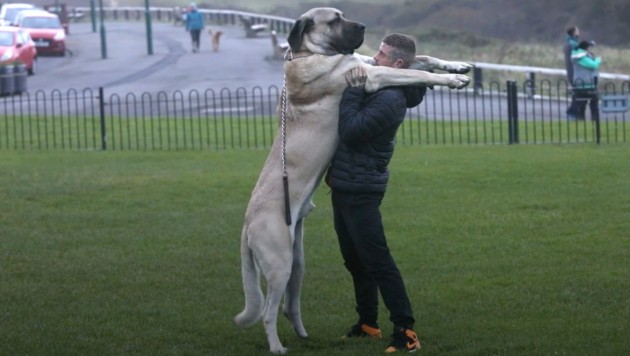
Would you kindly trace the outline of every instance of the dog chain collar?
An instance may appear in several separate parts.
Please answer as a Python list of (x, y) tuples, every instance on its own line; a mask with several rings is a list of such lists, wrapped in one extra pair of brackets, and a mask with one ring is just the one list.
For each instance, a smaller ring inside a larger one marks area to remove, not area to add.
[(291, 216), (291, 211), (290, 206), (288, 178), (286, 152), (286, 97), (287, 93), (286, 84), (286, 74), (283, 79), (283, 86), (281, 96), (281, 139), (282, 145), (281, 149), (282, 175), (284, 192), (285, 206), (285, 220), (287, 225), (291, 225), (292, 221)]

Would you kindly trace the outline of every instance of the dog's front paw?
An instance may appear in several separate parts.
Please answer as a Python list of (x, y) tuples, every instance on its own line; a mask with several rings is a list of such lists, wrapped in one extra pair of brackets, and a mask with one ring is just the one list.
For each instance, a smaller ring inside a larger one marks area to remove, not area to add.
[(471, 79), (468, 76), (460, 74), (447, 74), (448, 78), (448, 82), (447, 86), (452, 89), (460, 89), (466, 86), (470, 83)]
[(469, 72), (473, 67), (474, 69), (474, 65), (464, 62), (447, 62), (444, 69), (450, 73), (464, 74)]

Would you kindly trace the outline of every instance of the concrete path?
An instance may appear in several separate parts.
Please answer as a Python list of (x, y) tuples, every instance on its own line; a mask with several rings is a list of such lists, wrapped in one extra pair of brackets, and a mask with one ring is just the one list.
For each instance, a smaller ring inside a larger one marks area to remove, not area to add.
[(182, 27), (167, 23), (153, 23), (153, 55), (148, 55), (145, 22), (105, 22), (107, 59), (102, 59), (100, 31), (94, 32), (90, 23), (72, 23), (67, 41), (70, 52), (66, 57), (41, 57), (38, 62), (38, 73), (28, 78), (28, 91), (32, 93), (38, 90), (46, 91), (76, 89), (105, 87), (107, 93), (117, 93), (121, 94), (165, 91), (169, 93), (178, 90), (186, 93), (193, 89), (201, 91), (211, 89), (217, 92), (224, 88), (232, 90), (242, 87), (248, 90), (258, 85), (264, 89), (271, 85), (281, 86), (283, 78), (282, 61), (272, 60), (272, 46), (269, 34), (262, 34), (257, 38), (246, 38), (242, 27), (228, 27), (208, 26), (213, 30), (223, 30), (219, 52), (212, 52), (210, 37), (207, 32), (202, 33), (200, 53), (192, 53), (189, 33)]

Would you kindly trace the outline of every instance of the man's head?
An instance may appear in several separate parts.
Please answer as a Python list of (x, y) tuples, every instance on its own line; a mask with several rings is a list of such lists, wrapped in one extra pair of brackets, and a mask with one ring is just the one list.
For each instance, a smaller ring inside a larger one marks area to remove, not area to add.
[(413, 63), (416, 53), (416, 48), (414, 39), (407, 35), (396, 33), (388, 35), (382, 40), (378, 51), (374, 56), (375, 64), (379, 66), (385, 66), (395, 68), (408, 68)]
[(567, 34), (572, 37), (578, 37), (580, 36), (580, 32), (578, 27), (576, 26), (572, 26), (567, 29)]

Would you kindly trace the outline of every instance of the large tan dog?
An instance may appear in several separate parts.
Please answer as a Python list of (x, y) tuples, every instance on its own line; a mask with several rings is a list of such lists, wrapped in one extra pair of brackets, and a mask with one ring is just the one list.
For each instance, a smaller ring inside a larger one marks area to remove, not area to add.
[[(301, 320), (300, 294), (304, 268), (303, 243), (302, 239), (304, 219), (313, 208), (311, 198), (329, 164), (338, 143), (337, 124), (340, 99), (346, 85), (345, 74), (354, 67), (365, 66), (367, 73), (366, 91), (373, 92), (385, 86), (400, 85), (438, 85), (462, 89), (471, 79), (462, 74), (437, 74), (411, 69), (397, 69), (369, 65), (371, 58), (352, 54), (363, 43), (365, 26), (345, 18), (339, 10), (332, 8), (314, 8), (305, 13), (297, 20), (288, 37), (290, 47), (284, 67), (286, 78), (286, 162), (283, 157), (282, 135), (279, 131), (254, 189), (246, 212), (241, 241), (242, 274), (245, 297), (245, 309), (233, 319), (239, 326), (250, 326), (262, 318), (271, 352), (281, 354), (288, 352), (279, 341), (276, 324), (279, 306), (284, 295), (283, 311), (299, 337), (308, 337)], [(425, 56), (416, 58), (427, 69), (441, 69), (466, 73), (472, 66), (461, 62), (448, 62)], [(283, 162), (285, 162), (289, 185), (290, 219), (285, 216), (285, 198), (283, 180)], [(267, 282), (266, 300), (260, 286), (260, 270)]]

